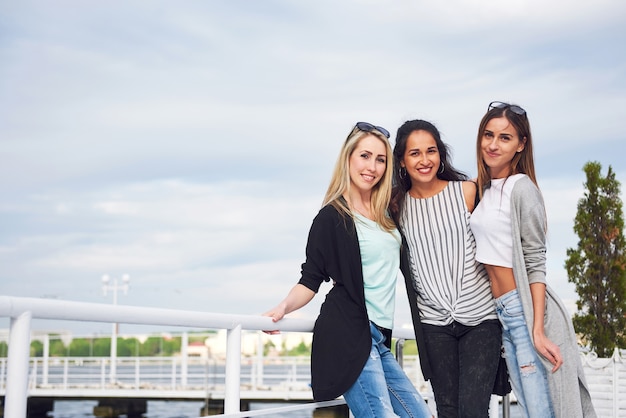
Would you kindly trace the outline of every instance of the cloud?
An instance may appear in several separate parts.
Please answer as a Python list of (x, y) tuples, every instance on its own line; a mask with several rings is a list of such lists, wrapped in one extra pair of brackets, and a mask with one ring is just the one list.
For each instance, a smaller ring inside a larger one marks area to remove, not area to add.
[(582, 165), (592, 159), (612, 166), (624, 180), (622, 113), (626, 105), (625, 62), (619, 46), (626, 42), (626, 5), (616, 0), (582, 3), (525, 1), (379, 2), (369, 1), (324, 1), (312, 3), (188, 2), (173, 8), (166, 2), (113, 2), (87, 5), (76, 1), (3, 3), (0, 7), (3, 35), (0, 44), (0, 246), (0, 293), (103, 302), (99, 280), (104, 272), (116, 277), (129, 272), (132, 288), (122, 303), (207, 310), (261, 312), (279, 301), (299, 276), (308, 228), (322, 200), (339, 147), (356, 120), (367, 120), (394, 131), (406, 119), (421, 118), (433, 121), (453, 148), (455, 166), (474, 175), (476, 126), (491, 100), (511, 100), (527, 108), (533, 128), (538, 172), (550, 219), (549, 278), (568, 298), (575, 296), (563, 270), (564, 249), (577, 243), (571, 227), (583, 181)]

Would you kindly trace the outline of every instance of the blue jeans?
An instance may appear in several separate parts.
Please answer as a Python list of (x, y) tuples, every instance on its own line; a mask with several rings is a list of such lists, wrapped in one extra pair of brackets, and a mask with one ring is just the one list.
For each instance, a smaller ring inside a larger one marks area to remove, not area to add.
[(432, 415), (426, 403), (404, 372), (389, 349), (384, 344), (385, 338), (375, 325), (370, 323), (372, 339), (372, 345), (370, 355), (359, 377), (353, 385), (343, 396), (353, 415), (357, 418), (393, 418), (397, 417), (418, 418), (430, 418)]
[(553, 418), (554, 414), (547, 379), (547, 372), (542, 363), (532, 341), (525, 321), (522, 304), (516, 288), (496, 299), (496, 311), (503, 327), (503, 340), (504, 354), (508, 369), (511, 386), (522, 409), (526, 418)]

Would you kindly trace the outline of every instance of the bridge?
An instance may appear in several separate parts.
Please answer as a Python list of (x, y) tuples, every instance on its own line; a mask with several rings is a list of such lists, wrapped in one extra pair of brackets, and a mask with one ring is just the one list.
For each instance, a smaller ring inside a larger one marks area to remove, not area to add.
[[(204, 401), (207, 412), (223, 412), (226, 382), (226, 367), (224, 358), (178, 356), (168, 357), (117, 357), (116, 362), (116, 375), (111, 382), (111, 357), (42, 357), (30, 359), (28, 387), (31, 404), (30, 410), (42, 410), (42, 415), (52, 409), (53, 400), (69, 400), (90, 399), (99, 401), (99, 406), (105, 407), (115, 405), (122, 411), (122, 406), (132, 404), (138, 416), (145, 412), (147, 400)], [(240, 406), (246, 411), (250, 402), (283, 403), (295, 402), (300, 403), (313, 401), (310, 386), (310, 366), (308, 357), (283, 357), (265, 358), (261, 357), (242, 358), (240, 374)], [(6, 369), (7, 359), (0, 359), (0, 388), (7, 387), (2, 371)], [(108, 415), (105, 409), (100, 409), (101, 415)]]
[[(191, 401), (202, 401), (204, 414), (218, 414), (224, 412), (226, 377), (225, 359), (173, 356), (169, 357), (117, 357), (115, 381), (110, 381), (111, 357), (77, 357), (49, 358), (47, 362), (44, 357), (30, 359), (28, 384), (29, 416), (37, 415), (44, 416), (53, 409), (53, 402), (59, 400), (97, 400), (99, 405), (94, 408), (94, 414), (99, 416), (124, 415), (141, 417), (146, 411), (148, 400)], [(308, 357), (265, 357), (242, 358), (240, 376), (240, 409), (247, 412), (251, 403), (303, 404), (312, 402), (312, 393), (310, 387), (310, 365)], [(7, 359), (0, 359), (0, 388), (6, 387), (3, 371), (6, 367)], [(409, 361), (414, 364), (416, 358)], [(338, 402), (329, 406), (338, 406)]]
[[(8, 357), (0, 360), (0, 396), (4, 396), (4, 417), (16, 418), (33, 417), (46, 415), (54, 399), (96, 399), (100, 401), (101, 415), (113, 414), (124, 404), (126, 411), (119, 413), (139, 417), (144, 412), (147, 399), (190, 400), (205, 400), (207, 409), (221, 417), (267, 416), (277, 412), (276, 408), (259, 411), (246, 411), (246, 403), (251, 401), (308, 402), (304, 405), (285, 406), (284, 410), (346, 407), (343, 399), (322, 403), (313, 403), (310, 389), (309, 358), (284, 358), (242, 357), (242, 332), (277, 328), (284, 332), (312, 332), (313, 321), (286, 318), (275, 325), (268, 317), (223, 314), (101, 304), (0, 296), (0, 317), (10, 317)], [(44, 349), (44, 357), (29, 358), (32, 318), (101, 322), (112, 322), (173, 327), (226, 330), (226, 353), (224, 359), (189, 357), (187, 333), (183, 332), (181, 355), (174, 357), (74, 357), (50, 358)], [(594, 404), (600, 417), (626, 417), (626, 367), (624, 354), (616, 350), (611, 358), (599, 359), (593, 353), (581, 354)], [(393, 335), (397, 340), (396, 353), (401, 364), (418, 389), (431, 405), (434, 401), (428, 384), (422, 379), (417, 356), (403, 356), (402, 341), (413, 338), (411, 330), (393, 329)], [(501, 399), (494, 398), (489, 416), (498, 417), (498, 403), (502, 401), (503, 417), (508, 417), (508, 397)]]

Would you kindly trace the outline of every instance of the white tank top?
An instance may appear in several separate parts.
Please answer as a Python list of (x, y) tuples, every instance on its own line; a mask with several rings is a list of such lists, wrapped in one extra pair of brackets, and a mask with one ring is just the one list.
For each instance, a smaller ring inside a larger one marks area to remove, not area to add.
[(516, 174), (506, 178), (492, 179), (490, 187), (486, 189), (480, 202), (475, 209), (470, 218), (470, 225), (476, 241), (476, 260), (484, 264), (512, 268), (512, 259), (513, 255), (512, 246), (511, 213), (511, 193), (515, 183), (525, 174)]

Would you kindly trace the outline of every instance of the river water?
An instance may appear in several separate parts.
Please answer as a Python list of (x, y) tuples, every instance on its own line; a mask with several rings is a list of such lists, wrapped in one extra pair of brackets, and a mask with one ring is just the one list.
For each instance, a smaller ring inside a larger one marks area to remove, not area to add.
[[(195, 418), (200, 416), (200, 412), (205, 402), (187, 401), (148, 401), (147, 411), (143, 416), (147, 418)], [(93, 412), (94, 407), (97, 406), (97, 401), (55, 401), (54, 406), (54, 410), (49, 416), (56, 418), (87, 418), (94, 417)], [(312, 418), (312, 411), (294, 411), (284, 414), (273, 414), (274, 417), (281, 418)], [(283, 404), (260, 404), (250, 403), (250, 410), (258, 410), (264, 408), (280, 407)]]
[[(182, 402), (178, 401), (148, 401), (148, 406), (145, 418), (194, 418), (199, 417), (203, 402), (186, 401)], [(54, 410), (50, 416), (56, 418), (93, 418), (93, 408), (97, 405), (97, 401), (56, 401), (54, 405)], [(283, 414), (272, 414), (276, 418), (312, 418), (312, 411), (294, 411)], [(250, 410), (258, 410), (264, 408), (278, 407), (281, 404), (259, 404), (251, 403)], [(515, 404), (511, 406), (511, 418), (520, 418), (523, 416)], [(501, 409), (498, 417), (502, 417)]]

